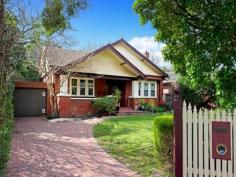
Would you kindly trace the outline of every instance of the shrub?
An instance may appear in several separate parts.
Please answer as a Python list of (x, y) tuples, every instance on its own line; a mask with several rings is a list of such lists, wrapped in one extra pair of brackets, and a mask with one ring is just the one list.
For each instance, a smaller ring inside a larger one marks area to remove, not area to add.
[(4, 175), (3, 174), (3, 170), (8, 160), (10, 151), (10, 147), (11, 135), (13, 120), (13, 110), (12, 99), (9, 95), (6, 99), (5, 110), (5, 114), (6, 116), (4, 120), (2, 125), (0, 127), (0, 176)]
[(162, 113), (166, 111), (166, 108), (164, 107), (158, 106), (160, 107), (155, 107), (155, 112), (160, 113)]
[(159, 117), (155, 119), (154, 124), (154, 134), (155, 148), (157, 155), (158, 161), (158, 165), (165, 175), (166, 176), (172, 176), (173, 168), (173, 157), (172, 153), (173, 143), (173, 116), (171, 115), (160, 115)]
[(116, 110), (117, 101), (115, 97), (103, 97), (99, 98), (95, 100), (93, 100), (92, 104), (94, 109), (95, 109), (98, 115), (101, 116), (105, 114), (115, 114)]

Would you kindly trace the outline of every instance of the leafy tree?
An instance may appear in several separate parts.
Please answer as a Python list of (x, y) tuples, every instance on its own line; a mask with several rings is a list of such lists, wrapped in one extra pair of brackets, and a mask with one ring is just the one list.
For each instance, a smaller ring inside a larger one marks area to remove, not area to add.
[[(0, 127), (4, 120), (6, 113), (5, 114), (6, 97), (8, 90), (7, 84), (12, 81), (12, 73), (20, 73), (24, 77), (26, 77), (26, 70), (30, 71), (33, 68), (29, 68), (30, 64), (26, 61), (33, 62), (29, 60), (22, 61), (22, 58), (27, 58), (27, 56), (21, 57), (17, 57), (17, 52), (18, 54), (20, 48), (24, 51), (43, 43), (45, 38), (49, 38), (70, 28), (70, 19), (78, 14), (82, 10), (87, 6), (87, 0), (45, 0), (45, 6), (37, 12), (32, 12), (33, 4), (31, 0), (25, 1), (4, 0), (0, 0), (0, 47), (0, 115)], [(28, 9), (26, 8), (32, 8), (32, 9)], [(13, 69), (17, 69), (17, 71)]]
[(236, 19), (236, 5), (235, 0), (210, 1), (200, 0), (193, 1), (189, 0), (136, 0), (134, 4), (134, 10), (139, 14), (142, 25), (149, 22), (157, 29), (156, 40), (166, 43), (166, 46), (163, 51), (165, 59), (172, 63), (176, 72), (189, 79), (189, 88), (194, 90), (207, 88), (211, 84), (215, 90), (215, 95), (217, 103), (221, 106), (226, 107), (236, 107)]

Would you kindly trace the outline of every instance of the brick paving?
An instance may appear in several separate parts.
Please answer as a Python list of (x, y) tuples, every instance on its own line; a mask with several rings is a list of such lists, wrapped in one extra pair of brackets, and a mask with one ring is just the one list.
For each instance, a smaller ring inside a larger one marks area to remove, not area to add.
[(53, 122), (49, 122), (46, 118), (36, 117), (31, 118), (17, 118), (15, 124), (12, 140), (11, 156), (6, 168), (5, 177), (81, 177), (137, 177), (138, 175), (134, 172), (130, 170), (125, 166), (114, 159), (105, 152), (102, 148), (98, 146), (92, 135), (92, 128), (96, 121), (75, 121)]

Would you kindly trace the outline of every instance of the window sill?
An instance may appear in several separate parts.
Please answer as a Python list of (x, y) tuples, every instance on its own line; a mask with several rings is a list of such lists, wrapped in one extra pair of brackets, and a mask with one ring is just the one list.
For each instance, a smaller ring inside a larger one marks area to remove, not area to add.
[(156, 96), (152, 97), (146, 96), (139, 96), (141, 97), (137, 96), (129, 96), (128, 98), (142, 99), (157, 99), (157, 97)]
[(71, 96), (71, 98), (69, 99), (74, 100), (92, 100), (97, 98), (95, 97), (81, 97)]

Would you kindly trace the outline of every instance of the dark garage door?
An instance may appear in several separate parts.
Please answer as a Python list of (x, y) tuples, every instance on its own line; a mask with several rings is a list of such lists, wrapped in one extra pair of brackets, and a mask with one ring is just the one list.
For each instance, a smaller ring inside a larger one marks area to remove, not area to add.
[(14, 98), (14, 113), (15, 117), (24, 117), (37, 116), (41, 116), (45, 115), (46, 111), (46, 89), (35, 89), (21, 88), (17, 88), (15, 89)]

